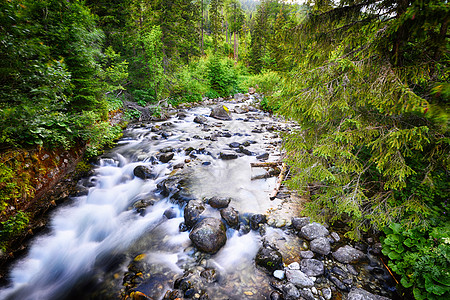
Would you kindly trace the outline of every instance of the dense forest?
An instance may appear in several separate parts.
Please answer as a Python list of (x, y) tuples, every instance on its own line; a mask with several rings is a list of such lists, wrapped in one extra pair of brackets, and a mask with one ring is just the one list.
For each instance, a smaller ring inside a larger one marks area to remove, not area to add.
[[(449, 31), (450, 5), (446, 0), (403, 0), (307, 1), (303, 4), (279, 0), (179, 0), (101, 1), (9, 0), (0, 3), (0, 147), (2, 152), (36, 147), (69, 149), (80, 144), (87, 144), (86, 157), (93, 157), (119, 137), (125, 124), (110, 125), (109, 116), (122, 109), (127, 120), (139, 118), (140, 111), (124, 108), (124, 103), (132, 102), (149, 108), (155, 116), (161, 114), (164, 106), (229, 96), (255, 87), (264, 97), (261, 104), (262, 109), (293, 119), (301, 125), (301, 131), (293, 131), (284, 137), (285, 159), (291, 170), (292, 178), (286, 184), (311, 198), (304, 212), (320, 221), (344, 222), (350, 226), (347, 236), (359, 239), (362, 232), (376, 231), (381, 233), (383, 252), (389, 259), (389, 267), (399, 276), (401, 285), (418, 299), (442, 299), (450, 297), (450, 224), (449, 135), (450, 61)], [(28, 213), (18, 210), (11, 212), (15, 199), (33, 190), (14, 181), (14, 170), (4, 164), (0, 164), (0, 206), (2, 218), (0, 235), (3, 241), (26, 227)]]

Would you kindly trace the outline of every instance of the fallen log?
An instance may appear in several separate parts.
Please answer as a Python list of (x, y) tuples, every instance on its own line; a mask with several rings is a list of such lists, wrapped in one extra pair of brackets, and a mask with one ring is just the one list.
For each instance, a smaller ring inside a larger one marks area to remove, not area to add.
[(275, 162), (264, 162), (250, 163), (251, 167), (275, 167), (283, 163), (281, 161), (277, 161)]
[(288, 168), (286, 164), (284, 163), (282, 163), (282, 168), (277, 180), (277, 182), (275, 188), (269, 196), (270, 200), (274, 200), (276, 197), (278, 193), (284, 179), (286, 175)]

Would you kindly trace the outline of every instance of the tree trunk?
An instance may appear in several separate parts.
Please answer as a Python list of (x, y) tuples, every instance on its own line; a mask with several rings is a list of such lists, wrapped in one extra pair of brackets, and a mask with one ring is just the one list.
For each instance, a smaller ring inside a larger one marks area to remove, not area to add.
[(201, 2), (201, 54), (203, 57), (204, 53), (204, 35), (203, 37), (204, 31), (204, 13), (203, 0)]

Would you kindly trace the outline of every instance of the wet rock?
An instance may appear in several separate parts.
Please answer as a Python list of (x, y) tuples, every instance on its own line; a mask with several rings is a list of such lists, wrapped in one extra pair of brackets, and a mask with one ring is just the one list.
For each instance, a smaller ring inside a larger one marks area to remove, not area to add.
[(166, 163), (170, 161), (174, 157), (174, 153), (172, 152), (168, 153), (164, 153), (159, 156), (159, 160), (163, 163)]
[(330, 274), (329, 279), (332, 283), (336, 285), (337, 288), (348, 293), (349, 289), (343, 282), (342, 283), (339, 279), (332, 275), (331, 276)]
[(300, 291), (299, 289), (300, 295), (304, 300), (315, 300), (315, 298), (311, 290), (307, 289), (301, 289)]
[(305, 259), (309, 259), (314, 257), (314, 253), (312, 251), (308, 250), (309, 251), (300, 251), (300, 256)]
[(185, 232), (189, 230), (188, 226), (183, 222), (182, 221), (179, 225), (179, 231), (181, 232)]
[(300, 270), (296, 270), (286, 269), (286, 277), (289, 282), (294, 284), (296, 287), (301, 288), (311, 287), (314, 286), (314, 282), (305, 274), (301, 271)]
[(320, 237), (315, 239), (310, 242), (310, 247), (311, 251), (324, 255), (328, 255), (330, 253), (331, 249), (330, 243), (327, 238), (323, 237)]
[(343, 278), (347, 277), (347, 275), (344, 270), (336, 266), (331, 269), (331, 272)]
[(285, 272), (282, 270), (276, 270), (273, 272), (273, 276), (278, 279), (283, 280), (285, 277)]
[(300, 264), (298, 262), (294, 262), (288, 265), (288, 267), (289, 269), (294, 270), (300, 270)]
[(265, 152), (267, 153), (264, 153), (255, 157), (258, 159), (261, 160), (267, 160), (269, 157), (269, 153)]
[(266, 219), (265, 215), (259, 214), (255, 214), (250, 217), (250, 225), (251, 229), (256, 230), (260, 229), (259, 228), (259, 225), (262, 224), (266, 223), (267, 220)]
[(188, 115), (187, 113), (183, 111), (179, 111), (176, 116), (180, 119), (183, 119), (187, 117)]
[(324, 272), (324, 266), (323, 262), (320, 261), (315, 259), (303, 259), (300, 263), (300, 270), (308, 276), (312, 276), (316, 277), (322, 275)]
[(295, 230), (300, 231), (302, 227), (309, 224), (310, 222), (310, 218), (308, 217), (293, 217), (291, 221), (292, 225)]
[(337, 232), (333, 232), (330, 234), (331, 236), (335, 242), (339, 242), (340, 240), (339, 234), (335, 233)]
[(338, 261), (345, 264), (349, 263), (353, 263), (357, 262), (361, 260), (365, 257), (364, 253), (348, 245), (345, 245), (337, 250), (337, 251), (333, 252), (332, 256)]
[(301, 229), (302, 236), (309, 240), (312, 240), (320, 237), (324, 237), (328, 235), (329, 231), (322, 225), (314, 222), (315, 223), (308, 224), (304, 226)]
[(218, 274), (215, 269), (204, 269), (199, 275), (205, 279), (207, 283), (211, 283), (219, 281), (218, 280)]
[(283, 295), (285, 300), (298, 300), (300, 296), (300, 292), (299, 291), (294, 284), (290, 283), (287, 284), (282, 287), (282, 289)]
[(200, 215), (202, 214), (205, 209), (205, 208), (202, 201), (194, 200), (190, 200), (192, 201), (189, 201), (184, 210), (184, 215), (185, 223), (188, 227), (192, 227), (200, 221), (201, 217)]
[(138, 166), (134, 168), (133, 172), (134, 176), (145, 180), (146, 179), (152, 179), (156, 177), (156, 174), (152, 173), (152, 169), (150, 167), (146, 166)]
[(169, 146), (167, 147), (165, 147), (159, 150), (160, 153), (167, 153), (172, 152), (174, 151), (173, 147)]
[(272, 273), (276, 270), (278, 270), (283, 269), (282, 256), (280, 252), (272, 247), (268, 245), (266, 245), (259, 249), (259, 250), (256, 255), (255, 260), (256, 265), (257, 265), (267, 270), (271, 273)]
[(244, 154), (248, 156), (253, 156), (254, 154), (253, 152), (247, 149), (241, 145), (239, 148), (239, 151)]
[(232, 148), (239, 148), (240, 147), (240, 143), (236, 142), (233, 142), (229, 144), (229, 147)]
[(163, 214), (167, 219), (172, 219), (177, 217), (177, 212), (175, 208), (171, 207), (171, 208), (166, 209)]
[(225, 150), (221, 152), (220, 151), (219, 157), (223, 160), (228, 160), (237, 159), (238, 155), (234, 152)]
[(239, 222), (239, 213), (232, 207), (228, 207), (220, 210), (220, 212), (221, 216), (230, 227), (235, 228), (238, 226)]
[(283, 295), (277, 291), (272, 291), (269, 297), (270, 300), (283, 300)]
[(232, 199), (231, 198), (223, 197), (219, 197), (215, 196), (206, 200), (206, 203), (210, 205), (211, 207), (219, 209), (228, 207), (228, 206)]
[(250, 226), (245, 224), (241, 223), (239, 227), (239, 235), (241, 236), (249, 233), (251, 230)]
[(209, 217), (204, 219), (197, 224), (193, 229), (189, 235), (189, 237), (195, 246), (200, 250), (207, 253), (216, 253), (222, 247), (225, 245), (227, 239), (226, 234), (226, 228), (222, 221), (218, 219)]
[(359, 273), (353, 265), (347, 264), (349, 265), (346, 265), (348, 272), (353, 275), (357, 276)]
[(326, 287), (322, 289), (322, 293), (323, 297), (327, 300), (330, 300), (332, 297), (332, 292), (330, 288), (328, 287)]
[(348, 300), (389, 300), (389, 298), (377, 295), (375, 295), (364, 290), (359, 288), (353, 288), (349, 293), (347, 299)]
[(231, 115), (228, 108), (226, 106), (222, 105), (216, 105), (212, 110), (209, 116), (220, 120), (232, 120)]
[(241, 93), (236, 93), (233, 98), (237, 101), (240, 102), (238, 101), (243, 101), (245, 99), (245, 95)]
[(200, 124), (205, 124), (207, 122), (207, 118), (205, 116), (199, 115), (195, 117), (193, 121), (194, 122)]

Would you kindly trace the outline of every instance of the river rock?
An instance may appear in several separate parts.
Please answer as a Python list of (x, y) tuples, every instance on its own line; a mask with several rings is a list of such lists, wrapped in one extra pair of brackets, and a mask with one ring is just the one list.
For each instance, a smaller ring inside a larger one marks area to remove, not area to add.
[(359, 261), (365, 257), (365, 256), (363, 252), (352, 247), (348, 245), (339, 248), (337, 251), (333, 252), (332, 256), (338, 261), (345, 264), (350, 263), (354, 263)]
[(353, 288), (349, 293), (347, 299), (348, 300), (389, 300), (389, 298), (377, 295), (372, 294), (362, 289), (358, 288)]
[(212, 110), (209, 116), (220, 120), (232, 120), (231, 115), (228, 108), (226, 106), (222, 105), (216, 105)]
[(133, 172), (134, 176), (145, 180), (146, 179), (152, 179), (156, 177), (157, 176), (153, 173), (151, 168), (147, 166), (138, 166), (134, 168)]
[(309, 259), (314, 257), (314, 253), (312, 251), (308, 250), (306, 251), (300, 251), (300, 256), (305, 259)]
[(293, 217), (291, 221), (292, 225), (295, 230), (300, 231), (301, 229), (301, 228), (310, 223), (310, 218), (308, 217)]
[(276, 270), (273, 272), (273, 276), (278, 279), (283, 280), (285, 277), (285, 272), (282, 270)]
[(226, 228), (222, 221), (218, 219), (214, 218), (208, 217), (199, 222), (192, 230), (189, 237), (195, 246), (200, 250), (204, 252), (213, 254), (217, 252), (222, 247), (225, 245), (227, 239), (226, 234)]
[(255, 214), (250, 217), (250, 225), (251, 229), (256, 230), (258, 230), (260, 224), (264, 224), (266, 222), (266, 218), (265, 215), (259, 214)]
[(256, 255), (255, 260), (256, 265), (257, 265), (266, 269), (271, 273), (272, 273), (276, 270), (278, 270), (283, 269), (282, 256), (280, 252), (268, 245), (261, 247)]
[(167, 219), (172, 219), (177, 217), (177, 210), (175, 208), (171, 207), (171, 208), (166, 209), (163, 214)]
[(223, 197), (219, 197), (215, 196), (206, 200), (206, 203), (210, 205), (211, 207), (219, 209), (228, 207), (228, 206), (232, 199), (231, 198)]
[(324, 237), (328, 235), (329, 231), (322, 225), (318, 223), (313, 222), (313, 223), (305, 225), (301, 229), (302, 236), (309, 240), (312, 240), (320, 237)]
[(257, 156), (256, 157), (257, 159), (262, 160), (267, 160), (269, 157), (269, 153), (266, 152)]
[(330, 300), (332, 297), (332, 292), (330, 288), (328, 287), (326, 287), (322, 289), (322, 293), (323, 297), (327, 300)]
[(201, 115), (197, 115), (194, 119), (193, 122), (200, 124), (205, 124), (207, 122), (207, 118), (206, 117)]
[(234, 152), (226, 150), (220, 152), (219, 157), (223, 160), (230, 160), (235, 159), (239, 156)]
[(331, 249), (330, 243), (327, 238), (323, 237), (320, 237), (315, 239), (310, 242), (310, 247), (311, 251), (324, 255), (328, 255), (330, 253)]
[(163, 163), (166, 163), (170, 161), (174, 157), (174, 153), (172, 152), (168, 153), (163, 153), (159, 156), (159, 160)]
[(296, 287), (301, 288), (311, 287), (314, 286), (314, 282), (305, 274), (302, 271), (298, 270), (292, 270), (288, 268), (285, 271), (287, 280), (295, 285)]
[(243, 101), (245, 99), (245, 95), (241, 93), (236, 93), (238, 94), (234, 94), (234, 97), (235, 101)]
[(294, 284), (290, 283), (283, 285), (282, 289), (283, 295), (285, 300), (298, 300), (300, 297), (300, 293), (299, 291)]
[(331, 275), (328, 277), (331, 282), (339, 289), (343, 291), (349, 292), (349, 289), (344, 283), (334, 276), (332, 275)]
[(202, 214), (205, 209), (205, 208), (202, 201), (194, 200), (190, 200), (192, 201), (189, 201), (184, 210), (184, 215), (185, 223), (188, 227), (192, 227), (197, 223), (200, 221), (201, 217), (200, 215)]
[(239, 222), (239, 213), (232, 207), (228, 207), (220, 210), (221, 217), (223, 218), (228, 225), (229, 226), (232, 228), (236, 228), (238, 226)]
[(307, 300), (315, 300), (315, 298), (311, 290), (306, 288), (304, 289), (299, 289), (300, 295), (302, 299)]
[(320, 261), (315, 259), (302, 259), (300, 263), (300, 270), (308, 276), (311, 276), (316, 277), (322, 275), (324, 272), (324, 266), (323, 262)]

